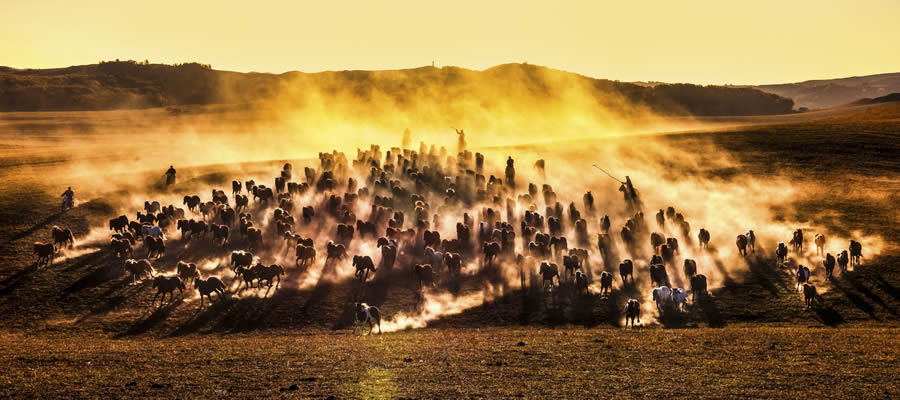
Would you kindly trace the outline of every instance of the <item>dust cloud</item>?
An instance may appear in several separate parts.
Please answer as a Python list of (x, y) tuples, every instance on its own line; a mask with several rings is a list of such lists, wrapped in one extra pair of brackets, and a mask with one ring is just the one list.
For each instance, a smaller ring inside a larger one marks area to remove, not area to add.
[[(819, 232), (827, 237), (826, 251), (835, 254), (853, 239), (861, 242), (868, 258), (879, 255), (884, 247), (884, 239), (854, 232), (850, 237), (776, 215), (778, 209), (790, 208), (795, 196), (807, 188), (784, 177), (755, 177), (727, 153), (710, 145), (687, 149), (674, 147), (647, 132), (685, 129), (684, 120), (675, 122), (629, 105), (617, 97), (599, 98), (580, 81), (546, 77), (545, 93), (527, 93), (530, 88), (512, 85), (500, 93), (484, 92), (478, 82), (468, 82), (463, 93), (431, 92), (427, 84), (414, 98), (400, 100), (384, 91), (353, 93), (353, 82), (333, 81), (314, 91), (305, 85), (287, 83), (276, 100), (259, 104), (213, 107), (188, 107), (177, 113), (164, 110), (97, 112), (88, 117), (58, 113), (16, 137), (15, 148), (30, 151), (4, 153), (4, 157), (58, 182), (72, 182), (84, 203), (98, 198), (111, 208), (109, 218), (122, 214), (133, 220), (147, 199), (184, 209), (183, 196), (198, 194), (205, 202), (214, 188), (230, 192), (231, 179), (271, 186), (286, 159), (293, 163), (293, 182), (302, 182), (304, 166), (323, 171), (320, 151), (344, 153), (349, 161), (362, 154), (363, 167), (334, 170), (338, 188), (332, 192), (313, 188), (289, 198), (296, 219), (302, 206), (313, 205), (318, 215), (312, 222), (294, 224), (293, 232), (313, 239), (319, 257), (294, 280), (282, 282), (282, 286), (305, 291), (324, 281), (339, 282), (354, 279), (354, 268), (348, 260), (326, 261), (325, 244), (334, 237), (338, 217), (325, 213), (330, 194), (344, 194), (348, 177), (371, 190), (370, 195), (351, 204), (346, 211), (356, 220), (373, 221), (370, 143), (379, 145), (375, 165), (386, 166), (385, 152), (401, 145), (403, 129), (411, 129), (412, 148), (401, 151), (407, 159), (417, 154), (419, 171), (428, 166), (452, 178), (474, 168), (470, 153), (461, 169), (457, 129), (464, 129), (466, 150), (485, 154), (484, 176), (505, 179), (504, 169), (507, 156), (515, 160), (516, 188), (496, 189), (500, 200), (449, 199), (444, 192), (427, 189), (420, 193), (427, 206), (425, 218), (443, 238), (455, 238), (464, 212), (474, 218), (473, 238), (489, 207), (516, 229), (515, 251), (499, 256), (492, 279), (475, 290), (452, 292), (441, 289), (425, 291), (415, 311), (386, 310), (385, 331), (425, 327), (430, 321), (475, 307), (519, 288), (523, 272), (533, 285), (541, 257), (520, 263), (514, 257), (529, 245), (519, 228), (525, 211), (531, 209), (548, 218), (555, 213), (564, 222), (560, 235), (569, 238), (569, 248), (584, 248), (590, 253), (583, 269), (591, 278), (607, 270), (615, 275), (614, 291), (626, 289), (618, 278), (618, 263), (627, 258), (635, 261), (635, 285), (628, 289), (643, 303), (642, 321), (655, 321), (648, 270), (651, 231), (676, 239), (681, 246), (667, 270), (673, 286), (689, 289), (689, 282), (680, 270), (684, 259), (695, 259), (711, 290), (744, 276), (753, 263), (770, 263), (778, 242), (787, 242), (796, 228), (803, 228), (807, 239), (803, 253), (790, 253), (791, 263), (823, 268), (811, 239)], [(230, 252), (247, 245), (234, 226), (228, 246), (215, 247), (206, 240), (185, 240), (173, 226), (167, 233), (168, 271), (178, 258), (198, 264), (204, 276), (220, 275), (236, 293), (240, 284), (230, 270)], [(276, 205), (251, 202), (249, 210), (255, 226), (264, 232), (264, 246), (253, 252), (259, 262), (295, 268), (294, 245), (277, 234), (272, 210)], [(462, 278), (487, 279), (479, 243), (473, 240), (465, 254)], [(107, 243), (110, 231), (99, 225), (64, 254), (72, 258)], [(419, 231), (415, 240), (402, 244), (397, 269), (409, 269), (413, 264), (425, 262)], [(635, 210), (628, 207), (618, 187), (626, 175), (633, 181), (642, 201), (643, 221), (635, 220)], [(347, 255), (366, 255), (379, 262), (382, 253), (373, 240), (355, 238), (347, 248)], [(603, 215), (610, 218), (611, 256), (601, 256), (596, 243)], [(671, 207), (691, 225), (686, 232), (669, 217), (661, 227), (655, 220), (656, 211)], [(738, 255), (735, 237), (753, 230), (758, 246), (747, 256)], [(179, 183), (173, 189), (161, 186), (162, 174), (170, 164), (179, 168)], [(580, 244), (571, 216), (570, 203), (587, 225), (587, 240)], [(629, 218), (642, 227), (631, 244), (625, 243), (619, 233)], [(416, 181), (398, 169), (388, 177), (413, 192)], [(712, 233), (708, 251), (699, 249), (697, 233), (701, 227)], [(415, 229), (415, 213), (407, 209), (403, 229)], [(550, 185), (556, 199), (548, 201), (540, 194), (542, 185)], [(594, 210), (587, 209), (582, 198), (587, 191), (594, 196)], [(7, 121), (4, 129), (24, 129), (25, 122)], [(524, 198), (530, 182), (538, 188), (536, 196)], [(53, 159), (44, 167), (30, 166), (38, 159)], [(612, 174), (614, 179), (592, 167), (595, 163)], [(558, 257), (546, 257), (559, 264), (561, 275), (564, 267)], [(203, 218), (187, 210), (186, 218)], [(259, 289), (239, 294), (260, 295)]]

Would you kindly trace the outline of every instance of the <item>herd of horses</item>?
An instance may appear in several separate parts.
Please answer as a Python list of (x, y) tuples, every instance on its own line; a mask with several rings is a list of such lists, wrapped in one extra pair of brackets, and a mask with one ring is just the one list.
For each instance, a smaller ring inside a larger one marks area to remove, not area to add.
[[(221, 189), (212, 189), (206, 202), (198, 194), (185, 194), (182, 203), (165, 205), (148, 199), (132, 219), (125, 214), (109, 220), (110, 251), (123, 260), (124, 270), (132, 275), (132, 282), (152, 277), (156, 297), (172, 299), (191, 285), (210, 302), (228, 295), (225, 275), (208, 275), (189, 260), (178, 260), (171, 273), (157, 274), (153, 264), (164, 258), (174, 232), (180, 232), (179, 244), (205, 242), (215, 248), (230, 250), (231, 277), (239, 292), (248, 288), (278, 289), (282, 276), (293, 269), (302, 273), (324, 256), (324, 268), (350, 261), (359, 282), (354, 300), (359, 322), (380, 325), (380, 311), (364, 303), (366, 284), (373, 275), (407, 269), (423, 289), (459, 279), (465, 266), (492, 279), (503, 279), (499, 271), (516, 269), (523, 289), (533, 277), (540, 279), (541, 289), (555, 296), (563, 282), (570, 282), (575, 296), (585, 296), (593, 290), (606, 299), (613, 287), (615, 265), (623, 285), (635, 284), (635, 270), (647, 265), (652, 297), (660, 313), (685, 310), (689, 291), (692, 303), (707, 294), (707, 279), (695, 259), (681, 257), (682, 245), (709, 252), (710, 232), (702, 228), (694, 235), (686, 218), (671, 206), (655, 214), (658, 231), (652, 231), (635, 199), (627, 194), (622, 227), (614, 236), (610, 217), (599, 211), (591, 192), (584, 193), (578, 206), (574, 200), (565, 206), (550, 184), (519, 183), (513, 158), (508, 158), (502, 176), (487, 174), (483, 154), (464, 151), (453, 156), (422, 144), (419, 150), (393, 148), (383, 153), (378, 145), (358, 151), (352, 162), (342, 152), (320, 153), (318, 168), (308, 167), (296, 177), (291, 164), (285, 164), (270, 186), (250, 180), (233, 180), (230, 197)], [(39, 265), (51, 263), (58, 246), (74, 246), (74, 236), (69, 229), (52, 228), (53, 243), (34, 243)], [(830, 280), (835, 264), (846, 272), (846, 265), (860, 262), (861, 245), (855, 241), (836, 258), (827, 253), (823, 262)], [(815, 293), (807, 267), (797, 265), (798, 285), (803, 288), (808, 307)], [(736, 237), (738, 252), (744, 256), (756, 250), (756, 236), (752, 230)], [(626, 325), (640, 319), (640, 300), (630, 298), (625, 305)], [(669, 276), (679, 266), (689, 290), (673, 286)], [(793, 251), (803, 252), (803, 231), (797, 230), (790, 242)], [(788, 247), (779, 242), (776, 252), (777, 264), (784, 265)], [(820, 254), (826, 239), (820, 234), (814, 240)], [(144, 258), (134, 255), (144, 250)], [(263, 263), (262, 257), (276, 262)]]

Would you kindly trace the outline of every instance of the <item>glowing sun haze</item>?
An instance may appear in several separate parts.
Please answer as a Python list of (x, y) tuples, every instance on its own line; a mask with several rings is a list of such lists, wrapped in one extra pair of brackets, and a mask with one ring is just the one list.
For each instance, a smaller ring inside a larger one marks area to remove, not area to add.
[(900, 39), (900, 0), (842, 1), (612, 1), (508, 2), (470, 1), (441, 2), (401, 1), (376, 2), (346, 1), (325, 2), (273, 1), (158, 1), (153, 3), (112, 1), (2, 1), (0, 32), (0, 65), (24, 68), (45, 68), (94, 63), (115, 58), (168, 63), (194, 61), (211, 64), (215, 69), (267, 72), (411, 68), (435, 63), (481, 69), (508, 62), (529, 62), (603, 78), (631, 81), (652, 80), (672, 82), (758, 84), (900, 71), (900, 52), (890, 50)]

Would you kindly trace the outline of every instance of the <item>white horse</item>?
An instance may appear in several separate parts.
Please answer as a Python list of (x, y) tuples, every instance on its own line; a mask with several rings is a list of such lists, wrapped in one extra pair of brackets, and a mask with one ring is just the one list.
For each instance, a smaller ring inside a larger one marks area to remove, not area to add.
[(658, 311), (662, 314), (664, 308), (671, 300), (671, 289), (666, 286), (662, 286), (657, 288), (653, 289), (652, 294), (652, 298), (656, 303)]
[(681, 288), (673, 288), (671, 295), (671, 300), (674, 304), (676, 309), (683, 312), (686, 306), (687, 296), (686, 291)]
[(142, 232), (144, 236), (151, 236), (162, 239), (163, 235), (161, 228), (157, 226), (150, 225), (142, 225)]
[(370, 306), (365, 303), (356, 303), (356, 318), (354, 324), (353, 334), (355, 334), (360, 325), (365, 324), (369, 324), (369, 329), (368, 334), (371, 334), (374, 326), (378, 326), (378, 333), (382, 334), (380, 325), (381, 321), (381, 317), (379, 309), (374, 306)]
[(430, 247), (426, 247), (424, 251), (426, 260), (426, 264), (427, 262), (436, 268), (438, 268), (442, 265), (443, 257), (443, 253), (435, 250)]

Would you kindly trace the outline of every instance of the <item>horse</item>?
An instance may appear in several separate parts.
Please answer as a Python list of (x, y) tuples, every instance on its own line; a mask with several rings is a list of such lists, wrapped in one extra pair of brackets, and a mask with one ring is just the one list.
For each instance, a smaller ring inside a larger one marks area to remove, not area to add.
[(221, 246), (224, 247), (228, 240), (230, 235), (230, 231), (228, 225), (223, 225), (211, 224), (210, 229), (213, 235), (213, 242), (221, 241)]
[(176, 276), (164, 277), (166, 276), (158, 276), (154, 278), (152, 287), (158, 290), (151, 303), (151, 307), (155, 302), (156, 298), (161, 294), (160, 305), (161, 306), (167, 295), (170, 295), (170, 302), (174, 297), (174, 291), (178, 289), (182, 297), (185, 286), (181, 279)]
[(539, 269), (539, 273), (542, 277), (542, 289), (547, 289), (547, 282), (549, 282), (550, 289), (554, 287), (553, 278), (556, 277), (558, 283), (559, 279), (558, 266), (545, 260), (540, 264)]
[(240, 283), (238, 289), (238, 293), (247, 288), (255, 288), (254, 282), (257, 278), (255, 272), (252, 268), (241, 265), (235, 269), (235, 279), (241, 278), (244, 288)]
[(632, 330), (634, 327), (635, 318), (639, 324), (640, 322), (640, 303), (635, 299), (629, 299), (627, 303), (624, 311), (625, 315), (625, 329), (627, 329), (629, 320), (631, 321)]
[(217, 295), (217, 301), (225, 295), (225, 286), (223, 282), (220, 278), (213, 276), (204, 280), (198, 276), (194, 280), (194, 286), (199, 291), (201, 300), (200, 306), (202, 309), (204, 296), (206, 296), (212, 304), (211, 295), (214, 291)]
[(316, 252), (315, 248), (311, 246), (307, 246), (303, 244), (298, 244), (295, 250), (296, 260), (295, 265), (300, 266), (306, 266), (310, 265), (315, 262), (316, 258)]
[(687, 299), (687, 293), (681, 288), (673, 288), (671, 292), (671, 302), (675, 305), (675, 309), (682, 312), (684, 311)]
[(158, 238), (163, 238), (163, 233), (160, 227), (146, 224), (141, 224), (141, 231), (142, 235), (146, 237), (148, 236)]
[(699, 244), (701, 249), (709, 249), (710, 233), (706, 229), (702, 228), (701, 228), (698, 234), (698, 238)]
[(657, 309), (660, 314), (662, 314), (665, 307), (670, 302), (671, 298), (671, 289), (666, 286), (660, 286), (652, 290), (652, 298), (656, 303)]
[(778, 266), (783, 266), (785, 262), (786, 257), (788, 253), (788, 248), (783, 242), (779, 242), (776, 251), (776, 262)]
[(237, 250), (239, 251), (233, 251), (231, 255), (231, 262), (230, 264), (234, 266), (232, 271), (236, 271), (238, 267), (249, 267), (253, 262), (254, 257), (253, 253)]
[(826, 242), (826, 239), (824, 235), (820, 233), (821, 234), (816, 234), (814, 238), (814, 242), (817, 248), (817, 254), (821, 255), (822, 254), (824, 253), (824, 246)]
[(356, 269), (354, 275), (359, 280), (361, 284), (365, 283), (369, 275), (369, 271), (375, 272), (376, 270), (374, 263), (370, 256), (364, 256), (355, 255), (353, 258), (352, 264)]
[(371, 334), (375, 324), (377, 325), (379, 334), (382, 333), (380, 325), (381, 321), (381, 314), (378, 308), (374, 306), (370, 306), (365, 303), (355, 303), (356, 312), (356, 316), (354, 324), (353, 334), (356, 334), (356, 331), (359, 325), (363, 323), (368, 324), (370, 328), (368, 334)]
[(564, 272), (564, 276), (568, 277), (570, 274), (574, 277), (576, 270), (580, 267), (579, 258), (574, 255), (563, 255)]
[(74, 236), (71, 230), (67, 228), (66, 229), (62, 229), (57, 226), (53, 226), (51, 230), (52, 236), (54, 241), (54, 245), (60, 246), (57, 248), (68, 248), (74, 246)]
[(599, 278), (601, 285), (601, 290), (600, 292), (601, 296), (606, 295), (608, 296), (612, 288), (613, 280), (613, 275), (606, 271), (602, 271)]
[(798, 265), (796, 272), (798, 291), (800, 290), (802, 285), (809, 282), (810, 270), (806, 267), (802, 265)]
[(685, 259), (683, 263), (683, 269), (685, 276), (689, 279), (693, 277), (693, 276), (697, 274), (697, 265), (695, 260), (691, 259)]
[(34, 249), (33, 254), (38, 255), (37, 264), (38, 267), (45, 264), (47, 265), (51, 265), (53, 260), (56, 249), (55, 245), (52, 243), (34, 242), (33, 249)]
[(200, 278), (200, 274), (199, 269), (196, 264), (179, 261), (176, 266), (176, 275), (180, 277), (184, 282), (193, 282), (198, 278)]
[(144, 210), (149, 214), (151, 214), (159, 212), (161, 208), (161, 204), (157, 201), (145, 201), (144, 204)]
[(702, 274), (692, 276), (690, 280), (692, 296), (691, 301), (693, 303), (695, 303), (695, 299), (699, 293), (701, 298), (706, 294), (707, 290), (707, 280), (706, 276)]
[(249, 227), (247, 230), (248, 250), (257, 250), (262, 246), (263, 242), (262, 232), (260, 229)]
[(848, 251), (846, 250), (842, 250), (842, 251), (838, 256), (836, 260), (837, 262), (842, 275), (846, 273), (847, 273), (847, 267), (849, 263), (850, 259), (849, 258)]
[(129, 221), (126, 215), (121, 215), (121, 216), (109, 220), (109, 229), (120, 233), (125, 231), (128, 225)]
[(419, 282), (419, 286), (422, 287), (428, 286), (430, 287), (434, 285), (434, 273), (433, 268), (431, 264), (417, 264), (414, 266), (414, 270)]
[(492, 266), (493, 261), (496, 256), (500, 254), (501, 248), (499, 243), (493, 242), (486, 242), (482, 244), (482, 248), (484, 256), (484, 262), (486, 266)]
[(132, 249), (131, 244), (128, 240), (123, 238), (122, 239), (112, 238), (110, 244), (116, 257), (119, 258), (127, 256), (132, 253)]
[(629, 259), (625, 259), (619, 266), (619, 270), (620, 276), (623, 282), (623, 284), (627, 282), (627, 278), (630, 274), (632, 283), (634, 282), (633, 269), (634, 271), (633, 262)]
[(124, 269), (132, 275), (132, 285), (136, 284), (136, 280), (139, 275), (142, 279), (146, 275), (150, 277), (154, 277), (155, 272), (151, 265), (150, 261), (146, 259), (137, 260), (129, 259), (124, 261)]
[(154, 254), (157, 258), (162, 257), (162, 256), (165, 251), (165, 244), (162, 238), (158, 238), (153, 236), (150, 236), (145, 239), (145, 244), (148, 250), (148, 254), (147, 258), (154, 258)]
[(651, 281), (656, 285), (665, 286), (669, 286), (669, 279), (667, 273), (666, 268), (664, 264), (650, 264), (650, 271)]
[(277, 290), (280, 284), (281, 276), (285, 274), (284, 269), (279, 265), (275, 264), (268, 266), (258, 264), (252, 268), (253, 272), (257, 280), (257, 286), (261, 288), (263, 281), (267, 281), (267, 293), (272, 286), (274, 281), (276, 281), (275, 288)]
[(802, 229), (797, 229), (793, 234), (792, 238), (790, 242), (795, 252), (802, 252), (803, 248), (803, 236)]
[(440, 268), (444, 257), (443, 253), (437, 251), (431, 247), (425, 247), (423, 254), (425, 263), (429, 263), (436, 268)]
[(651, 246), (658, 255), (658, 250), (660, 246), (666, 243), (666, 239), (664, 235), (656, 232), (652, 232), (650, 236), (650, 242)]
[(805, 304), (805, 309), (809, 309), (813, 306), (817, 296), (817, 291), (815, 286), (809, 283), (804, 283), (802, 287), (803, 291), (804, 298)]
[(823, 261), (823, 265), (826, 272), (826, 279), (833, 279), (833, 271), (835, 267), (836, 263), (836, 259), (829, 253), (827, 253)]
[(585, 295), (588, 293), (588, 288), (589, 284), (587, 276), (581, 271), (576, 271), (574, 277), (574, 281), (575, 293)]
[(747, 254), (746, 250), (748, 245), (749, 240), (747, 236), (742, 234), (741, 235), (737, 235), (736, 242), (735, 242), (738, 249), (740, 255), (744, 256), (748, 255)]
[(382, 254), (381, 265), (388, 270), (392, 269), (396, 259), (397, 253), (397, 248), (394, 244), (380, 245)]
[(862, 256), (862, 247), (861, 243), (851, 239), (849, 247), (850, 255), (850, 265), (860, 265), (860, 260)]
[(458, 276), (461, 272), (461, 255), (458, 253), (445, 252), (443, 258), (443, 263), (446, 265), (448, 274)]
[(330, 240), (326, 245), (326, 262), (331, 259), (339, 260), (346, 257), (346, 247), (342, 244), (337, 244)]
[(679, 254), (679, 246), (677, 238), (673, 237), (669, 237), (667, 238), (666, 239), (666, 244), (669, 250), (674, 254)]
[(753, 252), (755, 252), (755, 247), (756, 239), (755, 234), (753, 230), (749, 230), (745, 235), (747, 238), (747, 247)]

